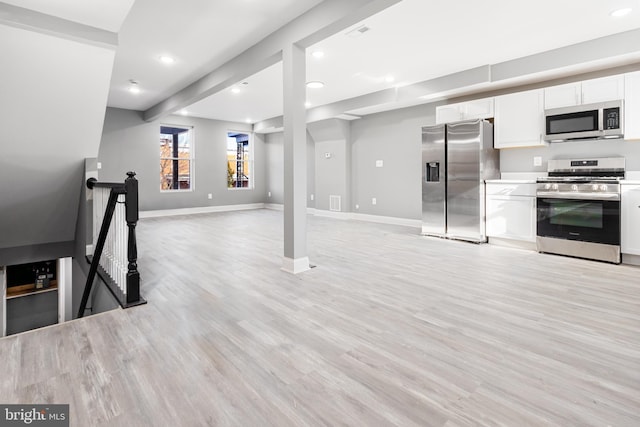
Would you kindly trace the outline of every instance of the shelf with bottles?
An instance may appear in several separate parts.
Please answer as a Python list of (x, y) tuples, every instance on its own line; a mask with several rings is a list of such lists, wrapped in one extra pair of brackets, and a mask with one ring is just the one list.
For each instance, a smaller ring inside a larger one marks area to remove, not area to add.
[(46, 261), (15, 265), (6, 266), (6, 300), (36, 294), (55, 291), (58, 289), (57, 270), (57, 264), (55, 260)]

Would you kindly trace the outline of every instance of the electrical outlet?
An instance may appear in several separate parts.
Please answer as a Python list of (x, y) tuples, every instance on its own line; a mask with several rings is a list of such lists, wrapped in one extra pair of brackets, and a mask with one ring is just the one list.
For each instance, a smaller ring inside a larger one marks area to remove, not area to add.
[(356, 210), (360, 209), (359, 208), (359, 204), (356, 204), (355, 207)]
[(268, 195), (269, 199), (271, 197), (271, 193), (269, 190)]
[(376, 160), (376, 167), (383, 167), (383, 160)]
[(211, 200), (212, 198), (212, 193), (208, 193), (207, 198)]
[(97, 168), (99, 171), (102, 167), (102, 163), (101, 162), (97, 162)]
[(374, 196), (374, 198), (372, 198), (372, 205), (376, 205), (377, 204), (377, 200)]
[(314, 199), (314, 194), (311, 194), (310, 196), (310, 200), (313, 201)]
[(533, 159), (533, 165), (536, 166), (542, 166), (542, 157), (540, 156), (534, 156)]

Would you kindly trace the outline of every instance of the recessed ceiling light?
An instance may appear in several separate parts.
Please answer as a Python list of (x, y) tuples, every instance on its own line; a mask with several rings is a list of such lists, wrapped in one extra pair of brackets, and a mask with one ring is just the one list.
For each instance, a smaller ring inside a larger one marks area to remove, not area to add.
[(385, 82), (390, 83), (394, 82), (395, 78), (394, 77), (389, 75), (385, 77)]
[(312, 52), (311, 55), (316, 58), (320, 58), (324, 57), (324, 52), (322, 51), (317, 50)]
[(159, 56), (159, 60), (163, 63), (167, 65), (173, 64), (175, 61), (176, 60), (172, 57), (164, 55)]
[(314, 88), (312, 89), (322, 88), (324, 87), (324, 83), (319, 81), (309, 81), (311, 82), (307, 82), (306, 85), (309, 88)]
[(237, 87), (233, 87), (231, 90), (232, 93), (237, 94), (241, 92), (242, 91), (238, 88)]
[(138, 85), (138, 82), (134, 80), (129, 80), (129, 84), (130, 84), (128, 89), (131, 93), (136, 94), (140, 93), (140, 89)]
[(613, 17), (621, 17), (626, 15), (628, 14), (633, 10), (630, 8), (623, 8), (612, 11), (610, 14)]

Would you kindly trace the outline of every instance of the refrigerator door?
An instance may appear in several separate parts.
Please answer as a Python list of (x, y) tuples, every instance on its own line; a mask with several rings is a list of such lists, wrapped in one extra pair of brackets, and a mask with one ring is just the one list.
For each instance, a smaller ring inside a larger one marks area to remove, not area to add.
[(447, 156), (448, 164), (447, 187), (447, 237), (477, 242), (486, 241), (483, 224), (484, 214), (481, 209), (484, 205), (481, 195), (481, 175), (480, 152), (483, 145), (483, 135), (485, 122), (481, 120), (454, 123), (447, 126)]
[(446, 231), (446, 178), (447, 174), (445, 140), (445, 125), (422, 127), (422, 234), (440, 236), (444, 236)]

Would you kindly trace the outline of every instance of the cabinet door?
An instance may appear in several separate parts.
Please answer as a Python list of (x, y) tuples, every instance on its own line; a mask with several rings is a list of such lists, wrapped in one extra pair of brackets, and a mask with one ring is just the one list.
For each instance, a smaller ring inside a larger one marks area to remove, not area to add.
[(508, 238), (516, 240), (534, 242), (535, 238), (535, 198), (524, 196), (487, 196), (486, 213), (487, 220), (486, 227), (487, 236), (492, 237)]
[(640, 185), (623, 185), (621, 193), (621, 252), (629, 254), (640, 255), (640, 227), (637, 225), (640, 224)]
[(624, 120), (624, 128), (625, 140), (640, 140), (640, 71), (636, 72), (625, 74)]
[(545, 109), (556, 108), (579, 105), (581, 102), (581, 84), (579, 83), (573, 83), (549, 87), (544, 90), (544, 101)]
[(436, 107), (436, 124), (448, 123), (453, 122), (459, 121), (462, 119), (461, 104), (450, 104), (448, 105), (440, 106)]
[(624, 75), (618, 75), (584, 81), (582, 83), (582, 104), (588, 104), (606, 101), (622, 100), (624, 96)]
[(484, 119), (494, 117), (494, 98), (485, 98), (482, 99), (466, 102), (462, 105), (462, 114), (464, 120), (470, 119)]
[(495, 98), (495, 116), (494, 129), (495, 135), (494, 148), (507, 148), (545, 145), (543, 138), (544, 124), (543, 89), (528, 91), (499, 96)]

